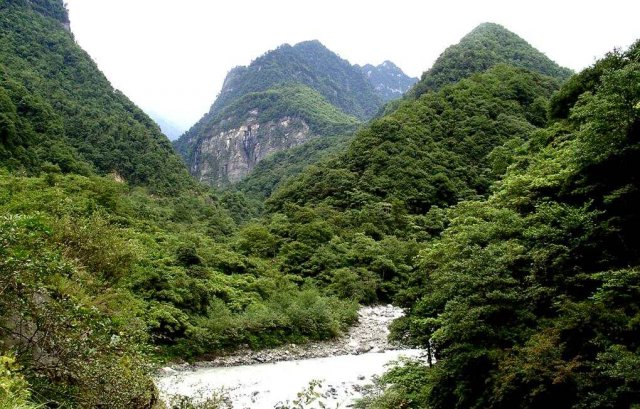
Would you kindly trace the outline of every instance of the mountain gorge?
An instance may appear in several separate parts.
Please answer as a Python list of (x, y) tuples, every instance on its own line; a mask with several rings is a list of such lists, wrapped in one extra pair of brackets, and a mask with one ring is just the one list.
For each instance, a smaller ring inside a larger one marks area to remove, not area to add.
[(279, 48), (231, 72), (210, 112), (176, 143), (196, 182), (151, 119), (112, 86), (85, 52), (74, 43), (62, 0), (0, 0), (0, 408), (222, 409), (230, 406), (225, 396), (179, 396), (171, 403), (161, 402), (156, 382), (159, 366), (214, 359), (229, 353), (277, 347), (314, 349), (316, 340), (332, 342), (357, 321), (359, 306), (393, 303), (406, 311), (391, 327), (391, 338), (427, 352), (425, 358), (390, 368), (354, 407), (361, 409), (544, 408), (601, 409), (636, 408), (640, 403), (640, 342), (640, 242), (638, 209), (640, 205), (640, 41), (625, 51), (615, 50), (578, 75), (558, 66), (515, 34), (496, 24), (483, 24), (446, 51), (405, 96), (380, 109), (386, 94), (410, 83), (389, 61), (377, 67), (354, 67), (314, 41)]
[(396, 67), (390, 63), (369, 76), (316, 41), (308, 41), (291, 46), (284, 45), (259, 57), (247, 67), (237, 67), (230, 71), (218, 96), (209, 113), (174, 144), (185, 160), (192, 174), (201, 181), (217, 186), (224, 186), (240, 181), (263, 159), (273, 153), (293, 147), (319, 136), (335, 136), (352, 132), (358, 125), (378, 112), (384, 100), (401, 96), (395, 90), (406, 89), (409, 78)]

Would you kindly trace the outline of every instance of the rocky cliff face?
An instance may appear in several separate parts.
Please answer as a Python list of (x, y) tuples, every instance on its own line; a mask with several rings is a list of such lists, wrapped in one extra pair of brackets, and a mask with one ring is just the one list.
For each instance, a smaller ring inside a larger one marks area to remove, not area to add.
[(354, 131), (360, 123), (373, 117), (381, 108), (384, 100), (399, 98), (416, 80), (408, 77), (390, 61), (363, 71), (363, 67), (352, 65), (316, 41), (306, 41), (293, 46), (285, 44), (259, 57), (246, 67), (236, 67), (228, 73), (220, 93), (207, 114), (174, 143), (174, 148), (182, 155), (192, 174), (199, 180), (215, 186), (224, 186), (239, 181), (252, 170), (257, 163), (269, 154), (298, 145), (314, 137), (345, 135)]
[(303, 119), (287, 116), (265, 122), (259, 122), (259, 110), (252, 110), (246, 120), (238, 127), (226, 129), (224, 120), (210, 131), (210, 137), (200, 138), (197, 142), (190, 168), (191, 173), (197, 176), (200, 181), (219, 187), (240, 181), (245, 176), (254, 168), (256, 164), (268, 155), (303, 143), (312, 137), (309, 125)]

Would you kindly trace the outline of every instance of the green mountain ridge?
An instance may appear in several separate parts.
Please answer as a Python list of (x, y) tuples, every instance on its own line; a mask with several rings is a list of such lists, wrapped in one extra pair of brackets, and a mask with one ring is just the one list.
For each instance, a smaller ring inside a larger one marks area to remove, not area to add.
[(325, 97), (328, 101), (346, 113), (363, 120), (372, 117), (382, 104), (372, 86), (348, 61), (342, 59), (316, 40), (299, 43), (293, 46), (286, 44), (266, 53), (252, 62), (248, 67), (235, 67), (228, 75), (218, 96), (209, 113), (214, 115), (231, 101), (250, 92), (257, 92), (288, 83), (299, 83), (315, 90)]
[(65, 9), (59, 1), (40, 1), (8, 0), (0, 5), (0, 29), (3, 34), (0, 38), (0, 99), (2, 106), (0, 117), (0, 134), (4, 140), (0, 155), (0, 162), (10, 168), (36, 173), (44, 166), (55, 165), (65, 172), (110, 174), (115, 173), (132, 184), (149, 186), (158, 191), (180, 190), (194, 185), (184, 166), (166, 138), (154, 122), (119, 91), (115, 90), (87, 54), (76, 45), (72, 36), (61, 23), (68, 22)]
[(219, 187), (228, 186), (241, 180), (252, 171), (256, 164), (271, 154), (298, 145), (316, 137), (331, 136), (352, 132), (361, 121), (371, 117), (380, 109), (382, 102), (372, 85), (359, 68), (342, 59), (317, 41), (308, 41), (291, 46), (286, 44), (264, 54), (246, 67), (236, 67), (229, 72), (220, 93), (207, 114), (175, 142), (174, 146), (184, 159), (190, 171), (198, 180)]
[(561, 81), (567, 80), (574, 72), (569, 69), (561, 67), (514, 33), (495, 23), (483, 23), (462, 38), (458, 44), (450, 46), (440, 55), (432, 67), (423, 74), (420, 80), (408, 94), (411, 97), (417, 97), (428, 91), (437, 90), (445, 85), (454, 83), (475, 73), (484, 71), (498, 64), (507, 64), (528, 69), (557, 79)]

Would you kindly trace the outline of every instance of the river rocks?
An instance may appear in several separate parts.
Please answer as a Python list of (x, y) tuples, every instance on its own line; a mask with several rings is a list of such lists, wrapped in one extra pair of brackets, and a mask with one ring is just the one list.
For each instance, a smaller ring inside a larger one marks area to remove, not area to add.
[[(258, 363), (268, 363), (301, 359), (345, 355), (355, 355), (374, 352), (379, 353), (389, 350), (398, 349), (402, 346), (390, 343), (387, 338), (389, 333), (388, 327), (392, 321), (404, 315), (402, 309), (389, 305), (362, 307), (358, 314), (358, 323), (354, 326), (342, 337), (334, 340), (310, 343), (302, 345), (293, 344), (267, 350), (253, 351), (248, 348), (244, 348), (229, 355), (219, 357), (211, 361), (195, 363), (190, 369), (210, 367), (247, 365)], [(184, 365), (179, 367), (173, 366), (176, 370), (185, 369)]]

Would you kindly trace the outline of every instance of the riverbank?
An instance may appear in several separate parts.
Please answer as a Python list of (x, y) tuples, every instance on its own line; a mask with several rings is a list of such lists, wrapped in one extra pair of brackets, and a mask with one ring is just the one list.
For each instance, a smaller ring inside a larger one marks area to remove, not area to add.
[(356, 399), (361, 398), (375, 378), (383, 373), (388, 364), (403, 357), (420, 358), (423, 354), (422, 350), (406, 349), (388, 341), (389, 326), (393, 320), (403, 315), (402, 309), (389, 305), (360, 308), (358, 323), (343, 336), (335, 340), (298, 345), (289, 345), (269, 350), (259, 351), (244, 350), (206, 362), (200, 362), (193, 365), (180, 365), (165, 369), (156, 382), (164, 401), (183, 396), (196, 402), (203, 401), (215, 395), (222, 397), (222, 407), (241, 409), (269, 409), (281, 407), (290, 407), (297, 394), (313, 384), (316, 401), (308, 408), (321, 408), (350, 407)]
[(391, 305), (381, 305), (362, 307), (358, 313), (358, 323), (349, 329), (345, 335), (333, 340), (314, 342), (301, 345), (292, 344), (265, 350), (255, 351), (247, 348), (235, 351), (231, 354), (218, 357), (213, 360), (200, 362), (192, 364), (176, 364), (162, 369), (163, 374), (170, 374), (176, 371), (193, 370), (201, 368), (225, 367), (316, 358), (332, 357), (346, 355), (357, 355), (370, 352), (381, 353), (399, 349), (403, 346), (388, 341), (389, 327), (392, 321), (404, 315), (402, 309)]

